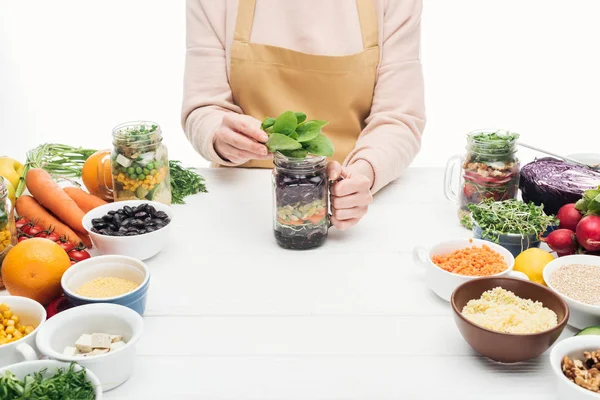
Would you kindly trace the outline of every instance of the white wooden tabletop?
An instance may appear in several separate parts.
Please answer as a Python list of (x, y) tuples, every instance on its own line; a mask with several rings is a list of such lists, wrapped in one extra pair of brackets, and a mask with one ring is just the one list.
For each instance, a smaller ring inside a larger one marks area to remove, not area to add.
[[(331, 229), (327, 242), (319, 249), (301, 252), (279, 249), (272, 234), (272, 198), (270, 170), (202, 169), (210, 193), (191, 197), (185, 206), (175, 206), (174, 232), (166, 249), (148, 262), (152, 275), (145, 321), (145, 332), (138, 345), (136, 371), (127, 383), (105, 394), (107, 399), (216, 399), (220, 400), (323, 399), (458, 399), (463, 400), (500, 399), (555, 400), (554, 381), (545, 355), (526, 363), (502, 365), (478, 356), (465, 342), (454, 325), (449, 304), (439, 299), (424, 284), (422, 272), (411, 260), (414, 245), (430, 245), (443, 240), (471, 236), (457, 221), (455, 206), (444, 199), (442, 191), (443, 171), (439, 169), (409, 169), (403, 177), (379, 193), (364, 220), (346, 233)], [(575, 333), (567, 327), (562, 337)]]

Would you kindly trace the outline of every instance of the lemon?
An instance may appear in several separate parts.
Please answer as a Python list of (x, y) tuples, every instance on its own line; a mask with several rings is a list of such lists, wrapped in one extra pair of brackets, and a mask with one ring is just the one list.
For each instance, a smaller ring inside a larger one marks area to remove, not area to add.
[(538, 248), (530, 248), (519, 254), (515, 259), (514, 270), (526, 274), (531, 281), (546, 286), (543, 277), (543, 271), (545, 267), (550, 261), (554, 260), (554, 258), (550, 253)]

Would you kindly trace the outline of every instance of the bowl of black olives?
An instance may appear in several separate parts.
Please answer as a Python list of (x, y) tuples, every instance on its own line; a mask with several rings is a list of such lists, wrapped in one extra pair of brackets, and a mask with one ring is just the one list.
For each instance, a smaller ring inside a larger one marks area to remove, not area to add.
[(82, 223), (89, 234), (94, 246), (102, 254), (122, 255), (144, 260), (154, 256), (160, 252), (167, 240), (174, 213), (171, 207), (157, 202), (138, 200), (130, 200), (111, 203), (98, 207), (88, 212), (84, 217)]

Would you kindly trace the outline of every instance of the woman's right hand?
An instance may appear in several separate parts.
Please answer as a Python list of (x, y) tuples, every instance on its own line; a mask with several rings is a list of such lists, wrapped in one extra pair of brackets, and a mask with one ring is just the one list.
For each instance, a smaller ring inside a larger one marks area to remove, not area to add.
[(237, 164), (242, 164), (250, 160), (255, 159), (263, 160), (273, 158), (264, 144), (268, 141), (268, 137), (266, 133), (260, 129), (261, 122), (254, 118), (246, 115), (231, 113), (224, 116), (221, 126), (215, 131), (214, 142), (214, 148), (218, 155), (225, 160)]

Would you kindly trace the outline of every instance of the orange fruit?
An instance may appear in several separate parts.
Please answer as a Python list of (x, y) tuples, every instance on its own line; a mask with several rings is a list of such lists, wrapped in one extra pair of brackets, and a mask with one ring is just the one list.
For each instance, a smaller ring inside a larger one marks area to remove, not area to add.
[(58, 244), (50, 240), (41, 238), (33, 238), (18, 243), (6, 256), (2, 264), (2, 277), (9, 294), (27, 297), (37, 301), (45, 306), (62, 293), (61, 280), (63, 273), (71, 266), (69, 256)]
[(101, 150), (90, 156), (85, 162), (82, 168), (82, 180), (85, 186), (90, 193), (106, 200), (112, 200), (112, 196), (111, 192), (113, 185), (112, 178), (112, 174), (110, 162), (110, 151), (106, 150)]

